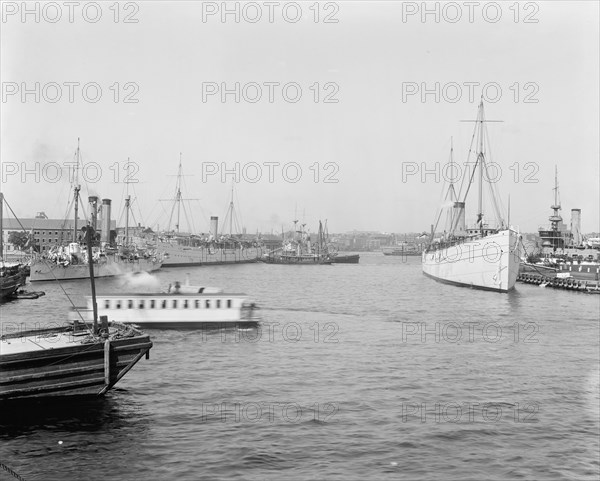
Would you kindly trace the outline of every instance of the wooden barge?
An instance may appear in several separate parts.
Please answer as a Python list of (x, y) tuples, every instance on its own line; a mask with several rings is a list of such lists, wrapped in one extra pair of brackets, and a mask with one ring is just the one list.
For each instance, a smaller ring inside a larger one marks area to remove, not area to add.
[(86, 324), (76, 322), (69, 326), (10, 333), (0, 336), (0, 401), (26, 399), (24, 398), (79, 396), (102, 396), (110, 389), (144, 356), (149, 357), (149, 351), (152, 346), (149, 336), (142, 333), (134, 327), (107, 322), (106, 318), (102, 318), (102, 325), (95, 336)]

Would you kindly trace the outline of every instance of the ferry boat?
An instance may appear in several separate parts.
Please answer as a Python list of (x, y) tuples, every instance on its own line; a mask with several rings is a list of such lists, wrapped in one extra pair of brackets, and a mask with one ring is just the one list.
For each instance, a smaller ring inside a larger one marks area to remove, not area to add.
[[(499, 200), (494, 191), (494, 185), (490, 183), (497, 226), (493, 227), (485, 222), (482, 198), (484, 175), (487, 170), (486, 157), (487, 151), (484, 143), (485, 133), (483, 101), (480, 101), (473, 139), (477, 141), (477, 157), (474, 164), (473, 174), (478, 173), (479, 181), (479, 194), (476, 226), (467, 229), (465, 223), (465, 206), (472, 176), (467, 174), (463, 178), (463, 185), (458, 196), (451, 181), (444, 201), (446, 205), (452, 205), (451, 209), (446, 211), (448, 224), (448, 229), (441, 238), (434, 239), (437, 223), (433, 227), (429, 246), (422, 252), (422, 268), (425, 275), (441, 282), (499, 292), (507, 292), (514, 288), (518, 276), (521, 259), (521, 235), (504, 222), (499, 206)], [(437, 218), (438, 224), (445, 209), (441, 209)], [(458, 200), (463, 189), (465, 190), (462, 200)], [(452, 163), (453, 148), (451, 148), (450, 163)]]
[[(97, 294), (97, 305), (98, 313), (118, 322), (137, 325), (148, 328), (166, 329), (170, 328), (181, 329), (253, 328), (257, 327), (260, 319), (256, 315), (256, 305), (245, 294), (225, 293), (219, 288), (183, 285), (176, 281), (166, 292), (152, 293)], [(76, 320), (80, 315), (85, 319), (89, 319), (93, 311), (92, 298), (88, 297), (86, 307), (72, 309), (71, 318)]]
[[(18, 329), (13, 332), (6, 332), (0, 336), (0, 401), (22, 401), (31, 398), (36, 398), (82, 396), (103, 396), (144, 356), (148, 358), (152, 343), (148, 336), (133, 326), (128, 326), (108, 321), (107, 317), (100, 317), (100, 324), (95, 314), (91, 318), (93, 324), (86, 324), (77, 321), (63, 327), (41, 328), (22, 331)], [(91, 252), (93, 230), (89, 228), (86, 233), (89, 251)], [(95, 292), (93, 276), (90, 271), (92, 297)]]

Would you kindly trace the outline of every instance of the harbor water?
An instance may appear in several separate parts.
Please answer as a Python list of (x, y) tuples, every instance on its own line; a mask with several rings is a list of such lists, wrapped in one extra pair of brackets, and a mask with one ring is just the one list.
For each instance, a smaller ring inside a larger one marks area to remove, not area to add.
[[(261, 306), (262, 328), (244, 331), (198, 331), (148, 330), (154, 343), (149, 360), (142, 359), (105, 398), (73, 404), (29, 404), (11, 407), (0, 412), (0, 461), (26, 480), (174, 480), (418, 479), (598, 479), (600, 471), (599, 322), (600, 296), (518, 284), (513, 292), (502, 294), (444, 285), (422, 276), (420, 257), (405, 258), (362, 253), (359, 264), (299, 266), (257, 264), (169, 269), (127, 278), (97, 279), (97, 292), (150, 292), (189, 275), (191, 284), (221, 287), (230, 292), (245, 292)], [(1, 307), (2, 333), (24, 326), (46, 326), (63, 321), (71, 304), (58, 283), (37, 283), (31, 288), (47, 292), (43, 298), (8, 302)], [(86, 281), (71, 281), (60, 284), (76, 305), (83, 305), (90, 286)], [(0, 479), (16, 479), (0, 469)]]

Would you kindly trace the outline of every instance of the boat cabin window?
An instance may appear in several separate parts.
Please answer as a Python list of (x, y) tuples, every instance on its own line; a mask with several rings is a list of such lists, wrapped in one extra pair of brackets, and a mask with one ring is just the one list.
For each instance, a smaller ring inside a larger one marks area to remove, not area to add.
[(150, 308), (153, 309), (155, 308), (155, 300), (150, 300)]
[(133, 302), (132, 300), (128, 300), (128, 309), (132, 309), (133, 307)]
[(166, 300), (162, 300), (161, 306), (163, 310), (164, 309), (165, 309), (167, 305), (167, 301)]
[(107, 309), (110, 308), (110, 300), (105, 300), (105, 306), (103, 306)]
[(139, 309), (144, 309), (145, 305), (145, 304), (144, 300), (140, 300), (139, 303)]
[(221, 301), (219, 298), (216, 302), (216, 308), (221, 308)]
[(177, 300), (173, 300), (172, 304), (172, 308), (176, 309), (177, 307)]
[(227, 308), (231, 308), (232, 307), (232, 303), (231, 299), (228, 299), (227, 302)]
[(207, 299), (205, 302), (205, 307), (208, 309), (210, 309), (210, 300)]
[(189, 304), (189, 302), (186, 298), (184, 301), (184, 308), (187, 309)]
[(195, 300), (195, 308), (199, 308), (201, 307), (201, 303), (200, 300)]

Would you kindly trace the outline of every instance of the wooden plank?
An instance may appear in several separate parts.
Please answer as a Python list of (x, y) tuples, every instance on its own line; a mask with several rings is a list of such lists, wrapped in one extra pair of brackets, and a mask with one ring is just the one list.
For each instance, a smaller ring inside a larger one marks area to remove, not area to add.
[(104, 344), (104, 372), (105, 386), (110, 386), (110, 358), (111, 358), (110, 354), (111, 346), (110, 341), (111, 340), (107, 339)]
[(69, 388), (76, 388), (88, 385), (98, 384), (102, 385), (104, 380), (102, 376), (101, 378), (95, 378), (87, 379), (84, 381), (78, 381), (68, 382), (57, 384), (48, 385), (33, 387), (23, 388), (8, 390), (2, 393), (2, 397), (9, 397), (6, 395), (23, 394), (27, 394), (40, 393), (51, 390), (63, 390)]
[(51, 371), (41, 372), (39, 370), (35, 373), (11, 376), (0, 379), (0, 384), (6, 384), (16, 382), (21, 382), (29, 380), (59, 376), (66, 376), (79, 373), (87, 373), (96, 370), (100, 370), (101, 366), (98, 365), (94, 366), (82, 366)]
[(148, 340), (149, 341), (141, 343), (124, 345), (121, 346), (117, 345), (113, 345), (113, 350), (116, 351), (134, 350), (143, 349), (148, 349), (152, 347), (152, 343)]
[[(78, 344), (66, 347), (60, 347), (60, 351), (51, 349), (44, 350), (10, 354), (5, 354), (0, 356), (0, 365), (3, 368), (11, 363), (16, 363), (31, 360), (47, 360), (45, 359), (64, 357), (86, 352), (91, 352), (103, 350), (103, 344), (99, 343), (91, 343), (89, 344)], [(124, 348), (120, 346), (134, 346), (137, 348), (137, 343), (141, 344), (139, 347), (148, 347), (143, 344), (150, 343), (149, 336), (145, 335), (143, 336), (136, 336), (129, 338), (119, 339), (113, 342), (115, 347)]]
[(9, 368), (7, 367), (2, 367), (0, 374), (0, 384), (2, 379), (8, 378), (15, 376), (37, 375), (45, 371), (50, 373), (77, 368), (87, 368), (91, 370), (97, 369), (98, 365), (102, 370), (103, 363), (103, 359), (96, 355), (94, 356), (89, 356), (73, 358), (68, 362), (60, 363), (49, 363), (45, 364), (35, 363), (23, 363), (20, 365), (14, 365)]
[(149, 349), (148, 350), (140, 352), (131, 362), (129, 365), (119, 372), (115, 381), (110, 385), (105, 386), (101, 391), (100, 393), (101, 395), (105, 393), (107, 391), (121, 379), (146, 353)]

